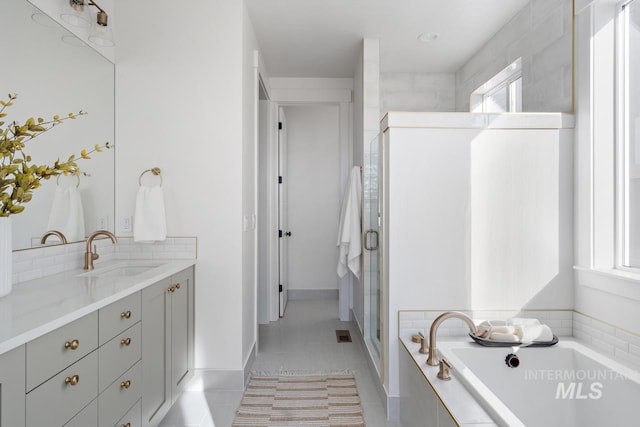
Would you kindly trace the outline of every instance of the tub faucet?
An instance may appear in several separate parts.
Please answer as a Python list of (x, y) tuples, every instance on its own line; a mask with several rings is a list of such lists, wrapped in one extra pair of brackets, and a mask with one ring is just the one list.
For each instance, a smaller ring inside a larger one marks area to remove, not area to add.
[(431, 366), (438, 366), (439, 364), (436, 347), (436, 334), (438, 328), (442, 322), (450, 318), (457, 318), (463, 320), (468, 326), (472, 334), (476, 334), (477, 330), (476, 326), (471, 318), (462, 312), (452, 311), (448, 311), (438, 316), (431, 325), (429, 336), (429, 355), (426, 363)]
[(98, 230), (91, 234), (87, 239), (86, 246), (85, 259), (84, 270), (94, 270), (93, 261), (99, 258), (95, 245), (94, 245), (92, 251), (92, 244), (94, 239), (98, 236), (103, 235), (109, 237), (114, 244), (117, 243), (117, 239), (115, 235), (109, 231), (105, 230)]

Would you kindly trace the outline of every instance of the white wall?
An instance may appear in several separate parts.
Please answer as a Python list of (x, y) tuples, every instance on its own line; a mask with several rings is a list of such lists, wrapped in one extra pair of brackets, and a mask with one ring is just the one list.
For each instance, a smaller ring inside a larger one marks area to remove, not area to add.
[(582, 0), (576, 2), (576, 76), (576, 101), (577, 123), (575, 163), (576, 167), (575, 218), (575, 263), (577, 267), (575, 290), (575, 310), (613, 326), (635, 334), (640, 335), (640, 294), (638, 290), (640, 278), (637, 274), (616, 270), (615, 251), (616, 231), (615, 180), (615, 59), (615, 18), (617, 11), (617, 2), (613, 0), (604, 0), (597, 2)]
[[(547, 129), (526, 130), (473, 128), (473, 123), (458, 129), (420, 128), (405, 124), (390, 128), (384, 133), (383, 188), (383, 274), (385, 325), (384, 345), (386, 349), (385, 386), (390, 397), (389, 414), (394, 416), (393, 398), (398, 396), (398, 310), (474, 310), (572, 308), (572, 190), (572, 131)], [(446, 123), (444, 115), (436, 123)]]
[(471, 93), (518, 58), (522, 56), (523, 96), (523, 111), (536, 112), (545, 111), (572, 112), (572, 20), (573, 0), (532, 0), (465, 64), (456, 73), (456, 111), (469, 111), (469, 97)]
[(454, 73), (421, 73), (406, 72), (402, 73), (380, 73), (380, 96), (381, 116), (390, 111), (405, 111), (424, 112), (428, 111), (443, 112), (455, 111), (456, 78)]
[[(143, 170), (156, 165), (163, 171), (168, 234), (176, 236), (198, 236), (198, 261), (196, 269), (196, 367), (241, 370), (243, 361), (244, 306), (243, 297), (243, 196), (244, 86), (243, 3), (230, 0), (196, 1), (185, 7), (181, 3), (140, 1), (119, 3), (116, 29), (118, 44), (116, 63), (116, 217), (133, 215), (138, 174)], [(189, 23), (176, 26), (176, 22)]]
[[(354, 80), (354, 157), (353, 164), (364, 166), (363, 173), (363, 188), (365, 196), (363, 203), (363, 230), (370, 229), (370, 207), (366, 200), (367, 182), (367, 177), (370, 172), (366, 166), (370, 151), (370, 143), (377, 135), (379, 131), (380, 102), (379, 98), (380, 84), (380, 64), (379, 41), (375, 39), (363, 39), (361, 57), (357, 64), (356, 73)], [(367, 293), (364, 287), (369, 276), (371, 252), (363, 251), (363, 271), (359, 280), (353, 276), (353, 294), (352, 311), (356, 321), (364, 335), (368, 318), (366, 317)]]
[(292, 236), (288, 238), (289, 253), (288, 258), (288, 291), (319, 289), (319, 290), (338, 289), (338, 277), (336, 271), (338, 256), (337, 239), (342, 189), (340, 185), (340, 148), (339, 107), (335, 105), (318, 105), (314, 106), (284, 106), (287, 130), (288, 166), (287, 182), (288, 188), (288, 223)]
[(257, 338), (257, 235), (258, 185), (257, 181), (258, 165), (258, 51), (259, 47), (244, 2), (242, 2), (243, 53), (242, 72), (243, 79), (242, 98), (242, 120), (243, 125), (242, 134), (242, 204), (243, 226), (242, 255), (242, 357), (243, 366), (247, 365)]

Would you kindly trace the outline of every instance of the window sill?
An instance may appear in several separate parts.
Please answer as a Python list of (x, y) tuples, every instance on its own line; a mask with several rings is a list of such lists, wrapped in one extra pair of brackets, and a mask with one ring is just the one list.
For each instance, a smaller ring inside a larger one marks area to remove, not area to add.
[(615, 269), (593, 269), (577, 266), (573, 266), (576, 273), (576, 285), (586, 287), (633, 300), (640, 301), (640, 273)]

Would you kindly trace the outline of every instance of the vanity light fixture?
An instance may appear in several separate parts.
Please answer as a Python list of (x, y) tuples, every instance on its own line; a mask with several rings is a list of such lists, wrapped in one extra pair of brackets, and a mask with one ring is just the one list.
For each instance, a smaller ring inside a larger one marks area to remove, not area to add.
[[(74, 26), (87, 28), (91, 27), (90, 33), (88, 37), (89, 41), (97, 45), (105, 47), (110, 47), (115, 45), (112, 29), (108, 25), (108, 16), (104, 9), (99, 6), (94, 0), (64, 0), (69, 2), (72, 12), (64, 13), (60, 16), (64, 21)], [(95, 21), (92, 25), (90, 6), (95, 6), (98, 10)]]

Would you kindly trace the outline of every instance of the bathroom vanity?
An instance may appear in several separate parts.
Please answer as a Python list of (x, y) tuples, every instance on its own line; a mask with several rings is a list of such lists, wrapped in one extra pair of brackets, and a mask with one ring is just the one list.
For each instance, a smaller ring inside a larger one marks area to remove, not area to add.
[(193, 370), (194, 326), (194, 260), (173, 261), (112, 261), (89, 273), (75, 270), (18, 284), (10, 295), (0, 300), (0, 425), (13, 427), (74, 426), (122, 427), (157, 426), (178, 396)]

